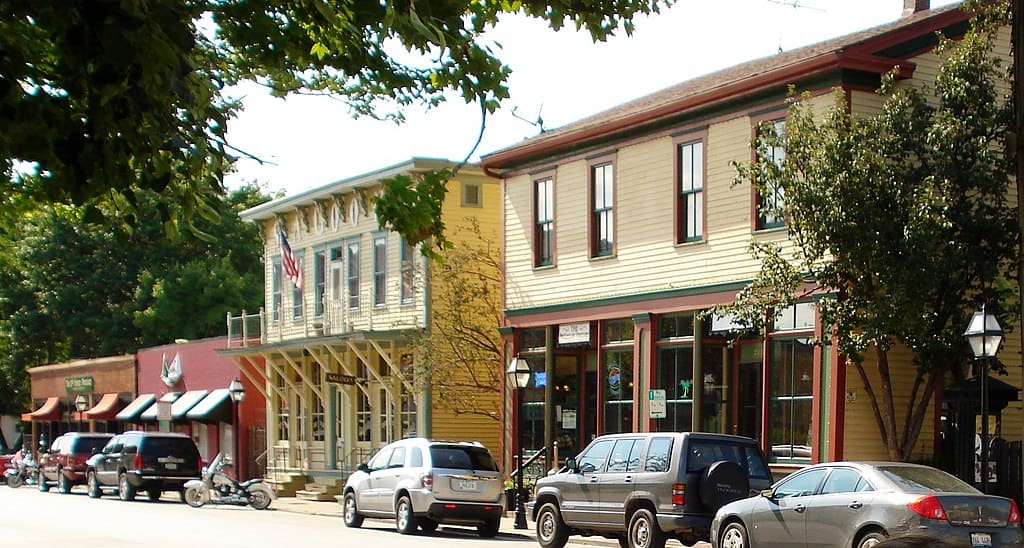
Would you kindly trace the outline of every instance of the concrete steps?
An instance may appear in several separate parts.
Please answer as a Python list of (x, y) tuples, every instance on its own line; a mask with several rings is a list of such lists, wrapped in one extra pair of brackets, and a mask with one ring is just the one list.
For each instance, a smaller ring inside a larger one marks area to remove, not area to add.
[(308, 479), (305, 475), (299, 474), (275, 473), (265, 480), (273, 489), (278, 497), (294, 497), (298, 491), (302, 490), (307, 484)]
[(335, 501), (337, 496), (341, 494), (342, 488), (342, 484), (338, 479), (330, 483), (324, 483), (326, 480), (321, 479), (312, 483), (306, 483), (303, 488), (296, 491), (294, 496), (298, 499), (302, 500), (317, 501)]

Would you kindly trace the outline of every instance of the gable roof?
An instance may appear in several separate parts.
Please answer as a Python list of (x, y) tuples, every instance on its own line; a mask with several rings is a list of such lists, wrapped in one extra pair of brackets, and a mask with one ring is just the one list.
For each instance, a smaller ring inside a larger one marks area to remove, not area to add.
[(539, 135), (482, 157), (481, 164), (486, 171), (513, 168), (540, 156), (580, 146), (587, 142), (610, 137), (638, 126), (768, 89), (782, 86), (823, 73), (846, 69), (882, 74), (899, 65), (903, 77), (910, 77), (915, 67), (902, 58), (914, 51), (900, 51), (899, 46), (968, 20), (969, 16), (960, 9), (960, 3), (938, 9), (922, 11), (901, 18), (893, 22), (783, 53), (750, 61), (680, 83)]

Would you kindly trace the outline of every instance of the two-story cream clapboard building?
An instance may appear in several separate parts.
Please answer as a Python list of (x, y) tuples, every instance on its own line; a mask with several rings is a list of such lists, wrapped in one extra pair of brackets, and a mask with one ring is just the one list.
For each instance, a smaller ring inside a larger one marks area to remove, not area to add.
[[(385, 178), (456, 166), (445, 160), (415, 158), (407, 162), (272, 201), (242, 212), (242, 218), (258, 224), (265, 247), (265, 307), (260, 313), (229, 317), (229, 348), (221, 353), (234, 357), (242, 373), (264, 392), (267, 400), (267, 473), (277, 479), (293, 474), (297, 484), (279, 486), (285, 493), (307, 479), (330, 486), (388, 442), (412, 435), (479, 441), (496, 450), (501, 439), (498, 420), (457, 415), (437, 403), (429, 378), (417, 378), (412, 336), (430, 328), (432, 315), (445, 306), (433, 301), (430, 261), (398, 234), (380, 229), (371, 203)], [(449, 183), (442, 215), (448, 236), (456, 246), (480, 245), (458, 229), (476, 223), (480, 234), (498, 242), (499, 212), (498, 180), (485, 176), (478, 166), (465, 165)], [(499, 391), (490, 396), (492, 409), (499, 409)]]
[[(929, 11), (927, 2), (909, 1), (900, 20), (858, 33), (728, 68), (660, 91), (482, 157), (484, 170), (502, 179), (505, 281), (503, 338), (509, 355), (526, 358), (534, 372), (521, 412), (506, 406), (519, 428), (508, 437), (512, 448), (520, 435), (528, 452), (558, 444), (559, 456), (572, 455), (600, 433), (640, 431), (706, 431), (746, 435), (760, 440), (774, 467), (782, 471), (805, 463), (842, 459), (886, 459), (886, 455), (858, 374), (833, 349), (811, 345), (808, 336), (824, 333), (812, 299), (782, 311), (767, 334), (750, 334), (729, 345), (727, 320), (703, 321), (697, 313), (719, 303), (730, 303), (760, 268), (747, 249), (751, 239), (789, 244), (785, 224), (760, 212), (759, 203), (781, 197), (759, 196), (749, 183), (733, 185), (736, 170), (729, 161), (750, 162), (755, 125), (764, 120), (784, 125), (788, 85), (811, 93), (818, 113), (830, 106), (834, 88), (843, 89), (853, 113), (878, 113), (880, 76), (899, 65), (905, 84), (931, 84), (941, 61), (933, 52), (937, 30), (954, 37), (965, 32), (968, 17), (957, 5)], [(933, 456), (941, 417), (933, 405), (913, 458)], [(892, 363), (896, 393), (905, 397), (914, 378), (906, 355)], [(1019, 403), (1003, 412), (1002, 436), (1021, 439)], [(1009, 363), (1020, 359), (1012, 336), (1000, 356)], [(1012, 366), (1003, 381), (1020, 387), (1020, 367)], [(1008, 58), (1008, 40), (999, 44)]]

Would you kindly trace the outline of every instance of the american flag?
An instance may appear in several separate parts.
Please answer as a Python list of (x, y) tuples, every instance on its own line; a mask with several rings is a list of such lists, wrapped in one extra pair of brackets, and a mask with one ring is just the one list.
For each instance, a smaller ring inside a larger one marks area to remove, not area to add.
[(287, 278), (292, 281), (296, 288), (301, 290), (303, 283), (303, 274), (301, 265), (295, 256), (289, 244), (284, 232), (279, 232), (280, 242), (282, 253), (282, 268)]

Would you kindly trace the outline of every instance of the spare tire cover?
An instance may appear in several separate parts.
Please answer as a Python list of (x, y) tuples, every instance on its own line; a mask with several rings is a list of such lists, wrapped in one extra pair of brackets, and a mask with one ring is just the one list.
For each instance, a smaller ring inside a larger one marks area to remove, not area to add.
[(701, 502), (708, 508), (713, 511), (730, 502), (750, 496), (749, 479), (745, 470), (738, 464), (728, 461), (717, 461), (709, 466), (701, 478), (698, 491)]

